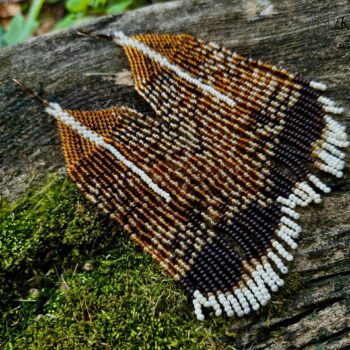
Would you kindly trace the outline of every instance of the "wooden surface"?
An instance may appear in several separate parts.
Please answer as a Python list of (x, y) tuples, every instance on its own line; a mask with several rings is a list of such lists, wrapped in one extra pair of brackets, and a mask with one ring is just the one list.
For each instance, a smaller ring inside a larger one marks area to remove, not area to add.
[[(21, 79), (47, 99), (59, 102), (65, 108), (93, 109), (121, 104), (146, 112), (149, 108), (135, 92), (129, 77), (129, 67), (121, 48), (107, 42), (85, 39), (76, 35), (73, 29), (30, 40), (24, 44), (0, 50), (0, 194), (10, 199), (15, 198), (35, 181), (39, 181), (50, 172), (62, 169), (63, 162), (54, 121), (12, 83), (10, 78), (15, 77)], [(301, 73), (308, 78), (326, 82), (329, 87), (327, 94), (346, 108), (345, 114), (339, 118), (350, 126), (350, 7), (348, 1), (260, 0), (236, 1), (194, 1), (182, 0), (147, 7), (118, 16), (104, 17), (79, 27), (87, 31), (106, 32), (118, 29), (127, 33), (162, 32), (186, 32), (207, 40), (211, 40), (244, 54), (270, 62)], [(338, 181), (330, 179), (333, 191), (320, 205), (308, 208), (300, 219), (305, 227), (292, 269), (302, 276), (304, 284), (300, 291), (279, 305), (281, 311), (268, 316), (265, 312), (244, 320), (230, 320), (232, 332), (237, 334), (236, 341), (229, 343), (240, 349), (345, 349), (350, 347), (350, 193), (348, 167), (345, 177)]]

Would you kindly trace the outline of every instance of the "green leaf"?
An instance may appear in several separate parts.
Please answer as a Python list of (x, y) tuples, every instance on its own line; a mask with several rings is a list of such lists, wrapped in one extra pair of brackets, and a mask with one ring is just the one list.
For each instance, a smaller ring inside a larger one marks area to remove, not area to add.
[(11, 21), (8, 29), (3, 38), (6, 45), (11, 45), (16, 44), (22, 42), (31, 37), (34, 32), (39, 26), (39, 22), (35, 20), (28, 20), (26, 21), (24, 17), (20, 14), (14, 17)]
[(90, 16), (84, 16), (84, 13), (70, 13), (62, 18), (62, 19), (55, 24), (54, 29), (55, 30), (59, 30), (64, 29), (70, 27), (75, 24), (85, 21), (91, 18)]
[(88, 5), (89, 7), (90, 1), (91, 0), (69, 0), (65, 3), (65, 8), (66, 6), (67, 10), (73, 13), (84, 12), (86, 12)]
[(89, 5), (93, 8), (97, 8), (102, 7), (106, 4), (108, 0), (90, 0)]
[(107, 14), (117, 14), (122, 12), (128, 8), (133, 2), (133, 0), (123, 0), (118, 3), (107, 8)]
[(40, 13), (42, 7), (44, 3), (44, 0), (34, 0), (31, 4), (27, 18), (27, 22), (28, 21), (38, 20), (37, 19)]
[(6, 45), (10, 45), (22, 42), (31, 37), (32, 35), (38, 27), (39, 23), (37, 20), (44, 2), (44, 0), (34, 0), (30, 6), (28, 15), (26, 20), (21, 13), (20, 14), (12, 18), (9, 27), (7, 31), (3, 37), (4, 43)]

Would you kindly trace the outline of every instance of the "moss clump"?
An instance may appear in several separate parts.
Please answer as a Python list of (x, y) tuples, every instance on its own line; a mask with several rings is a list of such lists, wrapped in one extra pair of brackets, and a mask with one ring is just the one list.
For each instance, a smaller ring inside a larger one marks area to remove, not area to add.
[(138, 251), (125, 234), (119, 230), (111, 221), (98, 213), (95, 207), (85, 202), (76, 187), (65, 179), (52, 178), (48, 185), (27, 195), (15, 204), (1, 203), (0, 214), (0, 348), (9, 349), (182, 349), (226, 349), (224, 342), (232, 342), (232, 337), (228, 331), (229, 321), (215, 318), (203, 323), (197, 323), (184, 295), (148, 256)]
[[(301, 275), (297, 272), (289, 272), (284, 281), (284, 286), (279, 290), (280, 291), (273, 296), (273, 301), (269, 302), (267, 306), (266, 305), (267, 311), (267, 317), (265, 323), (268, 328), (270, 324), (270, 319), (275, 316), (282, 312), (283, 308), (284, 301), (295, 295), (301, 289), (304, 284), (304, 281)], [(266, 310), (263, 311), (266, 312)]]

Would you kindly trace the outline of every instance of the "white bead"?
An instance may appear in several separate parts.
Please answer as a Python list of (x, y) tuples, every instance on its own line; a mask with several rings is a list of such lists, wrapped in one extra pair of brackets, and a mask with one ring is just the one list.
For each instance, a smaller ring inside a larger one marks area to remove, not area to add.
[(253, 310), (255, 310), (255, 311), (259, 309), (260, 307), (261, 306), (257, 303), (254, 303), (252, 306)]
[(215, 315), (219, 317), (220, 315), (221, 317), (222, 311), (221, 309), (220, 309), (216, 309), (215, 314)]
[(212, 305), (214, 310), (217, 310), (221, 309), (220, 305), (217, 303)]
[(247, 301), (243, 301), (245, 302), (241, 302), (241, 304), (242, 308), (246, 308), (250, 306), (249, 305)]
[(201, 304), (204, 304), (207, 300), (204, 296), (200, 296), (198, 299)]
[(197, 318), (199, 321), (203, 321), (204, 319), (204, 315), (203, 314), (199, 314), (198, 316), (197, 314)]
[(278, 279), (276, 282), (279, 287), (283, 286), (284, 285), (284, 281), (282, 279)]
[(227, 315), (228, 317), (232, 317), (234, 315), (234, 311), (232, 309), (228, 311), (227, 310)]
[(223, 304), (224, 307), (226, 307), (230, 306), (230, 302), (229, 301), (225, 301)]
[(273, 292), (277, 292), (278, 290), (278, 286), (277, 285), (273, 285), (272, 284), (271, 289)]
[(260, 302), (262, 306), (266, 306), (268, 304), (268, 300), (266, 298)]

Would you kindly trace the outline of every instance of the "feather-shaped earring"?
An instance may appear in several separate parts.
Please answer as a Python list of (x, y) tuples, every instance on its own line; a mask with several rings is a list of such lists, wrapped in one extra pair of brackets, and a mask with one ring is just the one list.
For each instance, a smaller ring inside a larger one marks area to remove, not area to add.
[(93, 112), (63, 111), (59, 105), (40, 100), (46, 106), (46, 111), (57, 119), (69, 175), (93, 202), (130, 233), (131, 238), (148, 253), (180, 284), (192, 299), (196, 316), (200, 320), (204, 319), (205, 309), (213, 310), (218, 317), (224, 312), (229, 316), (242, 316), (267, 304), (273, 292), (283, 285), (282, 275), (288, 273), (287, 265), (293, 258), (292, 250), (296, 249), (301, 227), (295, 222), (300, 216), (294, 208), (321, 201), (321, 193), (331, 191), (319, 178), (318, 172), (322, 171), (340, 177), (344, 166), (344, 154), (339, 148), (348, 146), (345, 129), (328, 114), (339, 114), (342, 110), (318, 91), (326, 89), (324, 84), (305, 80), (284, 70), (242, 56), (211, 43), (206, 43), (187, 35), (137, 35), (129, 38), (119, 31), (112, 36), (99, 35), (123, 46), (130, 63), (137, 90), (150, 104), (157, 115), (146, 116), (127, 108), (115, 108)]

